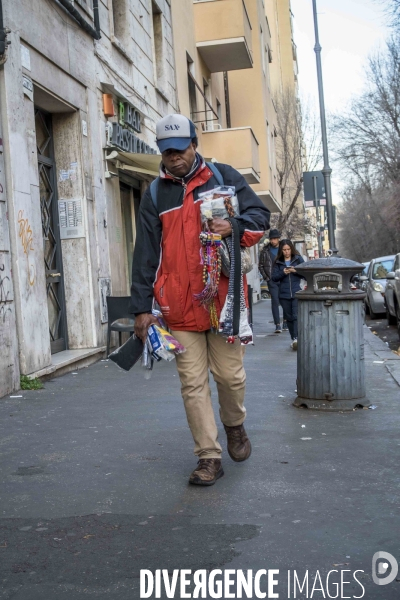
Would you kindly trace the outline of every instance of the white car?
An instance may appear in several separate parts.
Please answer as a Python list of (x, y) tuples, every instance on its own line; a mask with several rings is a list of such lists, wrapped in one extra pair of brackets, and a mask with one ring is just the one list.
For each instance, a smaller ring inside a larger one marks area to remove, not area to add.
[(370, 314), (371, 319), (376, 319), (380, 313), (385, 313), (384, 296), (387, 281), (386, 277), (393, 269), (395, 255), (391, 255), (372, 259), (369, 265), (368, 271), (366, 276), (362, 275), (359, 280), (363, 283), (362, 287), (367, 293), (365, 301), (367, 313)]
[(386, 277), (387, 281), (385, 293), (385, 302), (388, 324), (397, 324), (400, 338), (400, 252), (395, 257), (393, 269)]

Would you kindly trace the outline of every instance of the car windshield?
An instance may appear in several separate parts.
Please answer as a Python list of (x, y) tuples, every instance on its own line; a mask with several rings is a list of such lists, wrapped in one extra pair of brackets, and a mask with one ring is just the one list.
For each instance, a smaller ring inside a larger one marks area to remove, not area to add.
[(373, 267), (372, 278), (375, 279), (384, 279), (386, 278), (388, 273), (392, 271), (394, 262), (393, 259), (389, 259), (391, 260), (387, 260), (376, 262), (375, 263)]

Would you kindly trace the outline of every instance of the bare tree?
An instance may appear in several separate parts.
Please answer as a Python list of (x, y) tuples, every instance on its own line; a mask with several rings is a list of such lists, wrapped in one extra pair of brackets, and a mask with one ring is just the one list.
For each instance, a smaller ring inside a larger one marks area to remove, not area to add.
[(400, 0), (377, 0), (378, 3), (383, 5), (384, 9), (390, 20), (390, 24), (396, 29), (400, 29)]
[(345, 170), (365, 183), (374, 182), (383, 178), (387, 181), (400, 182), (400, 40), (396, 37), (388, 41), (384, 52), (380, 52), (370, 58), (366, 72), (367, 80), (367, 89), (363, 94), (352, 101), (349, 110), (342, 115), (336, 116), (333, 120), (333, 132), (337, 156)]
[[(400, 210), (399, 206), (400, 188), (400, 34), (396, 34), (387, 41), (386, 48), (370, 58), (366, 70), (366, 89), (361, 95), (353, 100), (346, 112), (333, 118), (331, 134), (334, 142), (333, 147), (344, 178), (350, 182), (346, 187), (339, 220), (342, 229), (339, 235), (343, 250), (350, 242), (345, 241), (346, 234), (352, 236), (355, 246), (361, 250), (365, 260), (375, 253), (382, 254), (400, 251)], [(369, 249), (363, 247), (366, 239)]]
[(362, 262), (368, 261), (372, 258), (388, 254), (395, 254), (398, 250), (395, 228), (392, 221), (389, 217), (391, 210), (392, 194), (388, 193), (388, 189), (382, 188), (372, 190), (361, 184), (356, 185), (352, 184), (343, 192), (343, 198), (338, 215), (338, 242), (343, 256)]
[(309, 102), (301, 102), (293, 89), (286, 89), (275, 98), (275, 105), (277, 113), (277, 125), (276, 158), (278, 181), (282, 199), (282, 213), (273, 216), (271, 226), (280, 230), (283, 234), (291, 238), (304, 237), (304, 233), (309, 232), (309, 227), (305, 217), (302, 199), (303, 170), (314, 170), (321, 157), (321, 148), (319, 130), (314, 113)]

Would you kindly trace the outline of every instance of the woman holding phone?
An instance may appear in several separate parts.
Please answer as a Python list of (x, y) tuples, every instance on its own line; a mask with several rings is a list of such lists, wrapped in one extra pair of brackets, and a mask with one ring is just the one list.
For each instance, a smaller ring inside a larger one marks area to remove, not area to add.
[(300, 284), (302, 276), (296, 273), (296, 266), (304, 262), (303, 259), (289, 239), (282, 239), (279, 245), (278, 254), (274, 264), (272, 275), (272, 280), (276, 282), (280, 282), (279, 291), (279, 300), (284, 312), (284, 317), (287, 321), (288, 326), (292, 341), (291, 346), (293, 350), (297, 350), (297, 337), (298, 333), (297, 320), (297, 299), (294, 295), (301, 289)]

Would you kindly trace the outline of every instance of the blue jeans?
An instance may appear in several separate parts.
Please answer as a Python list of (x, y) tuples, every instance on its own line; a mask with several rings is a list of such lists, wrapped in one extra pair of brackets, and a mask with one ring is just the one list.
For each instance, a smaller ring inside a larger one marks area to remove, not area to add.
[(268, 283), (268, 287), (271, 297), (271, 306), (273, 318), (275, 325), (280, 324), (279, 304), (280, 306), (279, 293), (279, 284), (269, 279)]
[(281, 298), (280, 301), (283, 309), (284, 317), (287, 321), (288, 327), (292, 340), (297, 339), (298, 335), (297, 310), (298, 312), (298, 302), (297, 298)]

